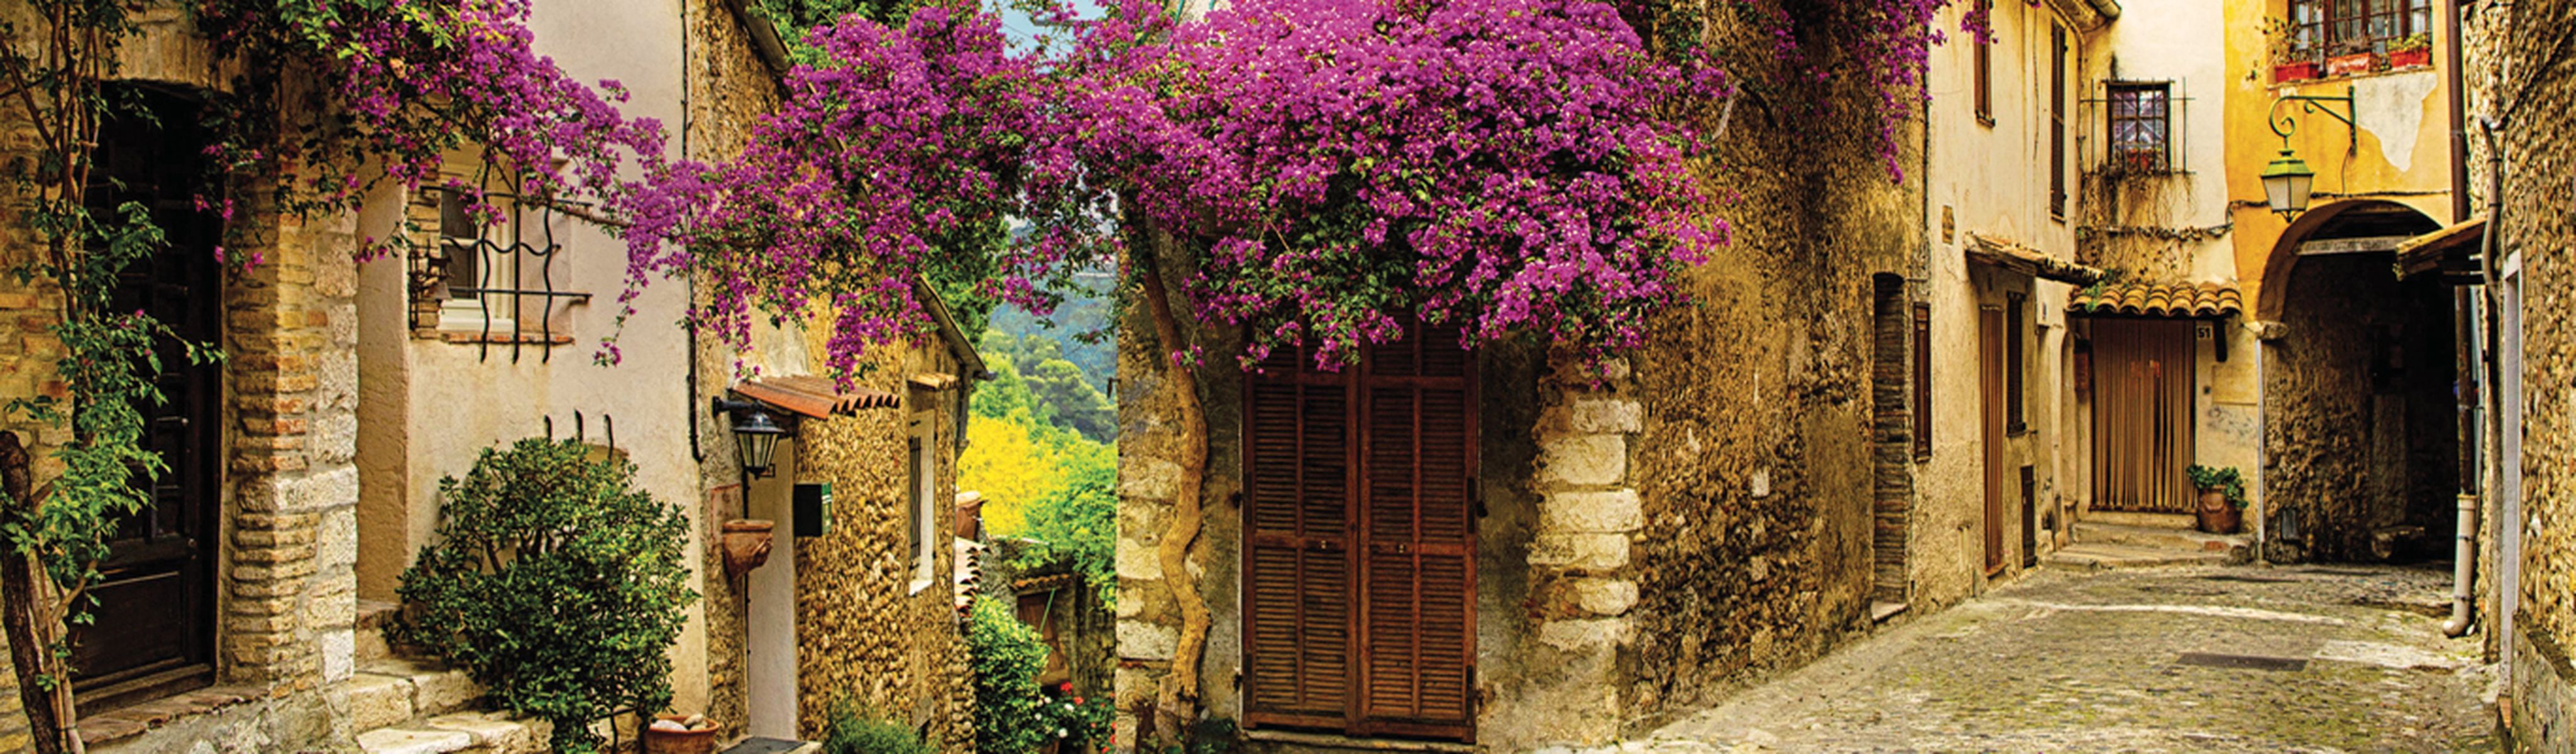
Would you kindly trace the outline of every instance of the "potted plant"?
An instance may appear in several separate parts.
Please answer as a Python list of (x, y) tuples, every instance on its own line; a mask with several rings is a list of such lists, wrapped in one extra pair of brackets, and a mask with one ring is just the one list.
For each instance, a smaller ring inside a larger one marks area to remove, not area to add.
[(2328, 58), (2325, 67), (2325, 76), (2349, 76), (2369, 73), (2377, 68), (2378, 62), (2378, 55), (2366, 49), (2359, 51), (2336, 55)]
[(2268, 17), (2263, 21), (2262, 30), (2266, 36), (2273, 73), (2273, 80), (2277, 83), (2291, 83), (2313, 79), (2318, 76), (2318, 66), (2315, 60), (2296, 44), (2293, 27), (2286, 21), (2278, 17)]
[(2241, 527), (2243, 512), (2249, 503), (2244, 496), (2241, 474), (2235, 467), (2214, 468), (2195, 464), (2188, 467), (2186, 472), (2199, 494), (2196, 511), (2200, 531), (2216, 534), (2233, 534)]
[(657, 715), (640, 735), (642, 754), (712, 754), (715, 750), (715, 737), (721, 727), (703, 715), (682, 715), (663, 713)]
[(401, 576), (398, 593), (407, 604), (389, 639), (427, 649), (465, 671), (501, 708), (552, 722), (549, 750), (558, 754), (590, 754), (603, 743), (590, 724), (623, 709), (661, 710), (672, 702), (670, 646), (680, 637), (686, 605), (695, 600), (683, 549), (690, 529), (680, 510), (634, 488), (635, 465), (581, 442), (525, 439), (503, 449), (485, 449), (464, 479), (442, 479), (436, 539)]
[(2428, 66), (2430, 62), (2430, 36), (2424, 33), (2418, 33), (2392, 41), (2388, 48), (2389, 67), (2393, 69), (2415, 68)]

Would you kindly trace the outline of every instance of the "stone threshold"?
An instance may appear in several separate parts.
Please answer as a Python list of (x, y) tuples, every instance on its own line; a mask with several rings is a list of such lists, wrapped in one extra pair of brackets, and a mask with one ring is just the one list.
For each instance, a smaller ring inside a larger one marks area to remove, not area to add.
[(1874, 601), (1871, 606), (1871, 616), (1873, 623), (1883, 623), (1909, 610), (1909, 603), (1886, 601)]
[(820, 754), (821, 746), (820, 742), (790, 740), (765, 737), (749, 737), (719, 750), (721, 754)]
[(215, 686), (82, 717), (75, 724), (85, 748), (138, 736), (150, 730), (240, 704), (266, 698), (266, 691), (253, 686)]
[(1357, 738), (1331, 734), (1275, 730), (1250, 730), (1243, 733), (1245, 738), (1253, 741), (1294, 745), (1308, 747), (1362, 751), (1437, 752), (1467, 754), (1480, 751), (1476, 746), (1463, 743), (1398, 739)]

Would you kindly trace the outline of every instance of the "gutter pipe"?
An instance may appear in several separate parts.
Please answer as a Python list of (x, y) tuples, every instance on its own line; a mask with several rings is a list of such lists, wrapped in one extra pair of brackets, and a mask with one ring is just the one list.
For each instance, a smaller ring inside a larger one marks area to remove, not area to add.
[[(2481, 265), (2489, 312), (2494, 306), (2493, 295), (2500, 277), (2498, 262), (2503, 204), (2502, 198), (2503, 178), (2506, 165), (2502, 147), (2494, 138), (2501, 125), (2494, 121), (2482, 119), (2482, 126), (2489, 145), (2490, 179), (2487, 226), (2481, 238)], [(2473, 497), (2464, 494), (2459, 514), (2460, 528), (2458, 549), (2455, 555), (2455, 578), (2453, 615), (2442, 627), (2446, 636), (2457, 637), (2465, 634), (2474, 617), (2472, 585), (2476, 542), (2477, 506)], [(2492, 371), (2498, 363), (2490, 357), (2482, 367)], [(2502, 427), (2489, 427), (2499, 435)]]
[[(2463, 390), (2459, 407), (2462, 439), (2472, 438), (2461, 452), (2460, 492), (2457, 498), (2452, 615), (2441, 627), (2449, 638), (2464, 635), (2474, 623), (2474, 586), (2478, 536), (2477, 525), (2480, 502), (2481, 455), (2475, 446), (2484, 443), (2486, 433), (2478, 409), (2488, 390)], [(2448, 72), (2447, 105), (2450, 131), (2452, 222), (2465, 222), (2470, 210), (2464, 64), (2464, 0), (2449, 2), (2448, 43), (2444, 61)], [(2474, 326), (2480, 312), (2473, 300), (2486, 298), (2461, 289), (2455, 296), (2459, 326), (2458, 349), (2467, 357), (2460, 377), (2485, 376), (2485, 349), (2470, 340), (2487, 328)], [(2483, 290), (2492, 291), (2495, 277), (2492, 263), (2497, 227), (2491, 205), (2488, 225), (2482, 237)], [(2462, 379), (2463, 386), (2492, 384), (2486, 379)], [(2490, 139), (2491, 153), (2500, 172), (2501, 160)], [(2492, 202), (2500, 202), (2500, 196), (2490, 196)]]

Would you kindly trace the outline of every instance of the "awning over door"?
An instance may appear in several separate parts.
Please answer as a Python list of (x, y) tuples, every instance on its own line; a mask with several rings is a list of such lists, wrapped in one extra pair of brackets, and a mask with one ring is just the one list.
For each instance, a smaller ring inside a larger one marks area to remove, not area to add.
[(2106, 276), (2102, 270), (2049, 256), (2045, 253), (2022, 245), (1969, 232), (1964, 254), (1969, 262), (1991, 266), (2040, 278), (2083, 286), (2092, 285)]
[(2449, 276), (2480, 275), (2477, 253), (2486, 232), (2487, 218), (2477, 217), (2403, 242), (2396, 247), (2397, 263), (2401, 275), (2410, 276), (2438, 270)]
[(2242, 294), (2234, 285), (2214, 283), (2167, 283), (2138, 282), (2096, 285), (2077, 292), (2069, 298), (2068, 313), (2079, 316), (2168, 318), (2173, 319), (2213, 319), (2236, 315), (2241, 311)]
[(810, 376), (786, 376), (752, 379), (737, 384), (731, 389), (744, 397), (813, 419), (827, 419), (835, 415), (852, 416), (858, 409), (899, 407), (900, 401), (897, 396), (883, 391), (866, 388), (842, 391), (830, 379)]

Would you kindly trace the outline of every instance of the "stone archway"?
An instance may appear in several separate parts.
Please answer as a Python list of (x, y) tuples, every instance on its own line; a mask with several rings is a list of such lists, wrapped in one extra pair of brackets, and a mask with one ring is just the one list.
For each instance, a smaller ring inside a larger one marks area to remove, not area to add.
[(2265, 266), (2256, 308), (2258, 319), (2280, 325), (2265, 343), (2262, 364), (2265, 501), (2269, 510), (2290, 512), (2299, 518), (2299, 540), (2272, 548), (2275, 559), (2365, 561), (2432, 556), (2451, 535), (2459, 442), (2453, 389), (2455, 340), (2450, 290), (2434, 278), (2398, 279), (2394, 268), (2395, 241), (2440, 228), (2439, 223), (2408, 206), (2384, 201), (2342, 201), (2307, 212), (2284, 233)]

